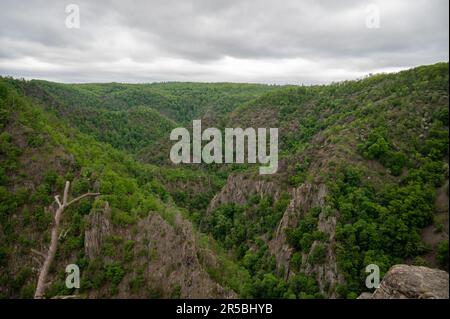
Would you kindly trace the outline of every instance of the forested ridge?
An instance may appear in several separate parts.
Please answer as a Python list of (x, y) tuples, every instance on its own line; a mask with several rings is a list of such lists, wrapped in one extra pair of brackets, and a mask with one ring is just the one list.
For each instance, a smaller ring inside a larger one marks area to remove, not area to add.
[[(139, 225), (153, 214), (161, 217), (176, 229), (178, 215), (192, 226), (199, 263), (210, 279), (235, 296), (254, 298), (355, 298), (365, 290), (366, 264), (378, 264), (383, 275), (393, 264), (406, 263), (448, 269), (448, 63), (440, 63), (391, 74), (378, 74), (359, 80), (316, 86), (277, 86), (225, 83), (83, 84), (63, 84), (34, 80), (0, 79), (0, 243), (0, 297), (32, 297), (36, 285), (38, 264), (30, 251), (47, 246), (52, 222), (51, 209), (54, 195), (62, 192), (66, 180), (71, 181), (74, 197), (92, 190), (102, 194), (94, 199), (84, 199), (65, 212), (64, 223), (67, 232), (57, 253), (55, 265), (51, 270), (52, 283), (46, 291), (46, 297), (75, 293), (64, 287), (64, 263), (78, 263), (82, 273), (82, 286), (77, 294), (99, 293), (95, 296), (190, 297), (183, 281), (169, 287), (159, 287), (144, 275), (157, 261), (154, 252), (143, 249), (130, 233), (140, 233)], [(191, 125), (193, 118), (218, 127), (278, 127), (280, 134), (280, 169), (275, 175), (258, 176), (257, 165), (203, 165), (175, 166), (167, 162), (170, 132), (174, 127)], [(101, 242), (101, 256), (94, 259), (87, 255), (85, 234), (92, 215), (105, 213), (105, 204), (110, 210), (114, 233)], [(176, 269), (166, 269), (163, 278), (169, 278)], [(137, 259), (142, 267), (136, 272)]]

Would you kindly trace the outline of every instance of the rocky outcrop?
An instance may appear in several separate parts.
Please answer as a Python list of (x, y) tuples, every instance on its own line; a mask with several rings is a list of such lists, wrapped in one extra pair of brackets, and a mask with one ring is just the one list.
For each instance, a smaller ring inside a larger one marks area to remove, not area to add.
[(208, 212), (211, 212), (222, 204), (231, 203), (242, 205), (246, 203), (250, 196), (257, 195), (262, 197), (269, 196), (276, 200), (280, 197), (280, 187), (275, 182), (257, 179), (252, 178), (248, 176), (239, 174), (229, 176), (225, 185), (217, 195), (212, 199), (208, 208)]
[(105, 207), (101, 210), (97, 210), (92, 212), (87, 216), (86, 221), (85, 239), (84, 243), (85, 253), (87, 257), (91, 260), (95, 259), (100, 253), (102, 243), (105, 237), (111, 234), (111, 225), (110, 221), (111, 215), (111, 210), (108, 203), (106, 201)]
[(328, 216), (323, 212), (319, 215), (318, 230), (323, 232), (328, 235), (328, 240), (325, 244), (326, 250), (325, 262), (321, 264), (312, 264), (308, 262), (312, 253), (317, 245), (319, 244), (319, 241), (313, 242), (309, 252), (302, 255), (302, 260), (303, 270), (306, 274), (315, 275), (320, 291), (326, 296), (330, 298), (337, 298), (335, 290), (337, 284), (344, 282), (343, 276), (339, 274), (335, 252), (336, 250), (335, 232), (337, 220), (337, 216)]
[(292, 247), (288, 244), (286, 230), (290, 228), (295, 228), (303, 216), (311, 209), (315, 207), (323, 208), (319, 216), (318, 229), (328, 235), (328, 240), (326, 244), (326, 255), (324, 263), (320, 264), (310, 264), (308, 261), (311, 253), (320, 242), (315, 241), (312, 245), (310, 251), (302, 254), (302, 271), (306, 274), (315, 276), (322, 294), (333, 299), (335, 287), (338, 283), (343, 281), (338, 272), (335, 253), (335, 230), (337, 217), (329, 215), (324, 209), (327, 192), (327, 187), (323, 184), (312, 184), (306, 183), (291, 191), (291, 201), (282, 218), (277, 228), (273, 240), (269, 243), (269, 247), (272, 253), (276, 258), (278, 269), (285, 269), (286, 280), (294, 273), (290, 268), (290, 262), (293, 252)]
[(276, 229), (275, 235), (269, 246), (271, 252), (275, 255), (278, 267), (283, 267), (286, 271), (286, 276), (289, 276), (289, 263), (292, 253), (292, 247), (288, 244), (286, 230), (297, 226), (300, 219), (306, 213), (313, 207), (323, 207), (326, 193), (326, 189), (325, 185), (318, 186), (310, 184), (302, 184), (300, 187), (296, 188), (291, 191), (291, 201)]
[[(326, 255), (325, 262), (319, 265), (308, 264), (309, 256), (319, 242), (314, 242), (310, 251), (302, 254), (302, 272), (316, 278), (320, 289), (323, 295), (329, 297), (335, 297), (334, 292), (336, 285), (344, 280), (338, 273), (335, 252), (335, 230), (337, 219), (337, 214), (331, 215), (324, 209), (326, 205), (327, 187), (323, 184), (305, 183), (298, 187), (288, 190), (291, 196), (291, 200), (278, 225), (272, 238), (268, 244), (271, 253), (275, 256), (277, 268), (281, 273), (283, 269), (286, 280), (294, 274), (290, 267), (290, 261), (293, 253), (293, 249), (289, 244), (287, 238), (286, 230), (297, 226), (302, 217), (311, 209), (315, 207), (322, 208), (322, 212), (319, 216), (318, 229), (328, 235), (328, 241), (325, 243), (326, 247)], [(229, 203), (244, 205), (252, 195), (265, 196), (269, 196), (276, 200), (280, 197), (280, 187), (276, 182), (268, 180), (249, 177), (237, 174), (228, 176), (226, 185), (222, 189), (213, 199), (209, 205), (208, 212), (210, 213), (222, 204)]]
[(442, 270), (419, 266), (402, 265), (394, 265), (385, 275), (380, 285), (373, 294), (363, 293), (358, 299), (449, 299), (449, 274)]
[[(156, 214), (151, 214), (147, 218), (140, 220), (138, 224), (139, 232), (135, 238), (137, 247), (151, 252), (150, 260), (142, 258), (140, 263), (148, 263), (144, 274), (151, 282), (164, 283), (164, 290), (170, 290), (174, 287), (178, 287), (181, 298), (228, 298), (237, 297), (234, 293), (223, 288), (211, 279), (201, 263), (198, 256), (203, 253), (202, 249), (197, 246), (195, 234), (191, 224), (182, 218), (180, 214), (176, 215), (173, 225), (169, 224), (160, 216)], [(211, 258), (211, 254), (207, 255)]]
[[(155, 213), (151, 213), (145, 218), (139, 219), (134, 226), (125, 228), (121, 227), (114, 227), (111, 222), (111, 211), (107, 202), (105, 207), (98, 211), (93, 211), (87, 218), (85, 234), (85, 252), (90, 261), (100, 257), (107, 262), (120, 262), (121, 256), (119, 255), (120, 247), (117, 247), (117, 255), (106, 257), (100, 253), (107, 238), (114, 237), (133, 242), (132, 251), (134, 257), (126, 274), (118, 286), (116, 297), (121, 298), (148, 298), (149, 291), (156, 291), (159, 297), (169, 298), (174, 296), (182, 298), (233, 298), (237, 297), (233, 291), (223, 288), (211, 278), (206, 270), (207, 267), (214, 267), (216, 256), (205, 248), (201, 248), (197, 243), (197, 236), (190, 222), (186, 220), (178, 213), (174, 213), (173, 220), (168, 221)], [(139, 289), (131, 290), (130, 283), (137, 275), (137, 269), (141, 270), (142, 282)], [(89, 293), (89, 298), (103, 298), (109, 296), (107, 287)]]

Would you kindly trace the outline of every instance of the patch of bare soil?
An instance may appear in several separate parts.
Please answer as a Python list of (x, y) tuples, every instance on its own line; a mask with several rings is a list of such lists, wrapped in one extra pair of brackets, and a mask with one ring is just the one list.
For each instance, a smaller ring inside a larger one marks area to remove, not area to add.
[(439, 266), (436, 260), (436, 249), (439, 243), (445, 240), (449, 241), (449, 198), (448, 193), (449, 181), (447, 180), (445, 184), (439, 189), (438, 188), (435, 204), (435, 209), (436, 213), (434, 219), (434, 223), (423, 230), (421, 236), (424, 243), (432, 249), (432, 251), (422, 256), (427, 262), (429, 266), (437, 268)]

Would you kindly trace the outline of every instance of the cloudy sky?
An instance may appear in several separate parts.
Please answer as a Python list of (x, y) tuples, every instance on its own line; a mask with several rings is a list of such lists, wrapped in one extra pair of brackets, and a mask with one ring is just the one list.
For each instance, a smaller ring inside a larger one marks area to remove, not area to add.
[[(218, 81), (311, 84), (358, 78), (370, 73), (395, 71), (419, 65), (449, 60), (449, 0), (214, 0), (71, 1), (37, 0), (31, 1), (1, 0), (0, 23), (0, 75), (68, 82), (93, 82)], [(65, 12), (68, 4), (75, 4), (79, 7), (80, 28), (67, 28), (76, 22), (75, 11)]]

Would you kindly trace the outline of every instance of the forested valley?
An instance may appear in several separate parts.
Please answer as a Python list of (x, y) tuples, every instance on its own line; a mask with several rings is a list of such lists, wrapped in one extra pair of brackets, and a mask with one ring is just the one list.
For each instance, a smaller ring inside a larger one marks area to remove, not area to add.
[[(359, 80), (309, 86), (224, 83), (68, 84), (0, 77), (0, 298), (33, 298), (43, 257), (50, 243), (56, 195), (63, 194), (66, 181), (70, 181), (72, 199), (91, 191), (100, 195), (84, 198), (67, 207), (62, 218), (58, 250), (49, 271), (49, 284), (45, 291), (45, 298), (68, 295), (99, 298), (355, 298), (365, 291), (366, 265), (378, 264), (382, 276), (395, 264), (404, 263), (448, 270), (448, 201), (449, 63), (439, 63), (390, 74), (375, 74)], [(279, 127), (279, 169), (275, 175), (258, 175), (258, 164), (172, 164), (169, 159), (171, 129), (178, 127), (189, 127), (194, 119), (201, 119), (206, 127)], [(77, 264), (81, 272), (81, 289), (70, 289), (65, 286), (66, 264)]]

